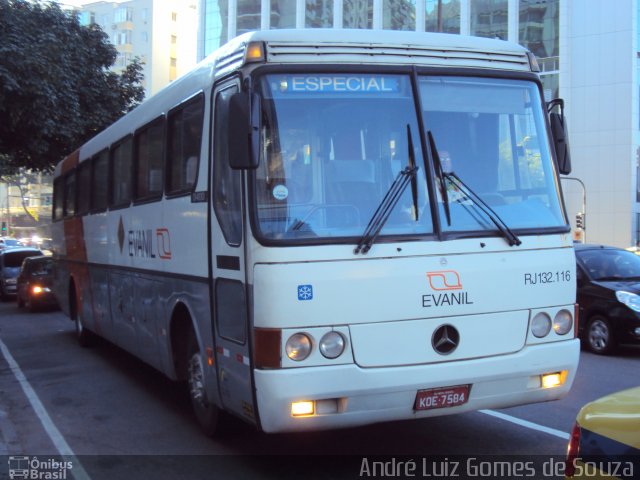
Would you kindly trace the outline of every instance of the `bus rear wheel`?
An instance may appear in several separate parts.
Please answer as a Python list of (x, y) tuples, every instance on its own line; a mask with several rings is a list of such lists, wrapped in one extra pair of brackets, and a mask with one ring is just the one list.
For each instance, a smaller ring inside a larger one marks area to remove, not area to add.
[(206, 378), (204, 365), (199, 347), (194, 335), (192, 334), (189, 338), (186, 357), (187, 375), (187, 385), (193, 411), (200, 426), (206, 435), (213, 436), (219, 433), (222, 413), (218, 406), (208, 400), (206, 390)]
[(95, 339), (94, 335), (91, 331), (87, 330), (84, 326), (80, 315), (77, 315), (75, 321), (76, 337), (80, 346), (85, 347), (90, 347), (94, 345)]
[(76, 338), (80, 346), (85, 347), (92, 347), (95, 343), (96, 338), (92, 331), (85, 328), (82, 318), (82, 306), (75, 293), (75, 288), (72, 284), (71, 293), (71, 317), (75, 323)]

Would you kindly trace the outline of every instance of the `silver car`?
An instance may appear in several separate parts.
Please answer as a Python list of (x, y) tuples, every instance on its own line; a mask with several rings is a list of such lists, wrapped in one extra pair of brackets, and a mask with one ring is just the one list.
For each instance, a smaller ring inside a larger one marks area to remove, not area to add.
[(38, 249), (26, 247), (16, 247), (14, 248), (8, 248), (0, 251), (0, 299), (4, 300), (10, 296), (15, 296), (17, 291), (17, 279), (23, 260), (28, 257), (44, 255), (42, 251)]

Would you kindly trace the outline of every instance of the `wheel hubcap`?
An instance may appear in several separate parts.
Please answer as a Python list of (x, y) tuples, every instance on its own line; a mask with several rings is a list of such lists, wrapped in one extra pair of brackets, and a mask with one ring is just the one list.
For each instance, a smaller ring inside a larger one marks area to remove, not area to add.
[(592, 323), (589, 333), (589, 339), (590, 343), (595, 349), (600, 350), (605, 349), (609, 341), (609, 333), (607, 325), (601, 320), (597, 320)]

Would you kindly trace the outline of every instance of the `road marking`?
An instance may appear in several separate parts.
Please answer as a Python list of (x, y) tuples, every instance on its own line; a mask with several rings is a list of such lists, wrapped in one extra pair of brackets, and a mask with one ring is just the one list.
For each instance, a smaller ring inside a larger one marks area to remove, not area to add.
[(53, 422), (50, 417), (41, 401), (23, 373), (4, 342), (0, 338), (0, 349), (6, 361), (15, 377), (18, 381), (23, 391), (41, 422), (44, 428), (55, 447), (64, 460), (72, 462), (73, 468), (70, 472), (76, 480), (90, 480), (89, 476), (79, 461), (75, 454)]
[(569, 440), (570, 434), (562, 431), (547, 427), (531, 422), (498, 412), (490, 410), (479, 410), (479, 412), (484, 414), (498, 418), (521, 426), (542, 432), (567, 440)]

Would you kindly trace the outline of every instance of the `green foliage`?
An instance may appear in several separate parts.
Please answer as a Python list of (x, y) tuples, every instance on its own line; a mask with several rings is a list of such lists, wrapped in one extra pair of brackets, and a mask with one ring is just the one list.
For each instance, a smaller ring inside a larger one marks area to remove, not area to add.
[(120, 75), (109, 71), (118, 54), (108, 40), (108, 36), (96, 25), (81, 27), (76, 14), (61, 10), (58, 4), (24, 0), (0, 0), (0, 169), (5, 175), (21, 167), (36, 170), (51, 170), (59, 160), (141, 102), (145, 92), (141, 84), (143, 67), (137, 59)]

